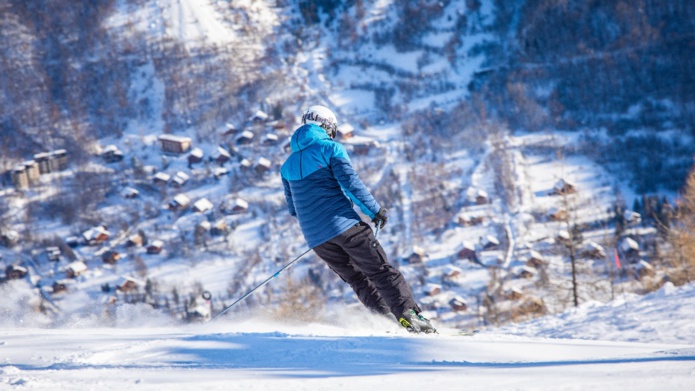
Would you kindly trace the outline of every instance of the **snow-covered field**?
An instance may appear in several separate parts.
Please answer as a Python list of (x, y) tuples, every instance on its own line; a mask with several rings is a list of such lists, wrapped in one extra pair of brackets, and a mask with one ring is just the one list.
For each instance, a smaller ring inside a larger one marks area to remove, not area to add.
[(525, 325), (509, 326), (503, 330), (485, 329), (473, 337), (455, 336), (454, 330), (441, 330), (440, 335), (410, 335), (398, 329), (388, 321), (353, 312), (336, 317), (333, 324), (282, 324), (265, 319), (238, 319), (233, 312), (213, 323), (174, 327), (146, 317), (140, 312), (133, 328), (82, 327), (78, 324), (61, 329), (7, 328), (0, 330), (0, 389), (35, 390), (231, 390), (366, 390), (414, 389), (437, 390), (616, 390), (692, 390), (695, 385), (695, 304), (695, 285), (675, 288), (668, 283), (662, 290), (646, 296), (626, 295), (608, 305), (589, 304), (555, 317), (547, 317)]

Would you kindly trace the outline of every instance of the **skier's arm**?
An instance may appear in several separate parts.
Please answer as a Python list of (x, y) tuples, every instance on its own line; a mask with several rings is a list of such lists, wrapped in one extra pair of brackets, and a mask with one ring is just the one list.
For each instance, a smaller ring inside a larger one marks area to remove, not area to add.
[(288, 181), (283, 177), (282, 180), (283, 185), (284, 189), (284, 193), (287, 204), (289, 214), (292, 216), (296, 217), (296, 211), (294, 205), (290, 186)]
[(360, 207), (361, 211), (371, 219), (377, 214), (381, 207), (360, 179), (355, 171), (343, 146), (336, 143), (333, 155), (330, 159), (331, 168), (335, 177), (345, 192), (352, 201)]

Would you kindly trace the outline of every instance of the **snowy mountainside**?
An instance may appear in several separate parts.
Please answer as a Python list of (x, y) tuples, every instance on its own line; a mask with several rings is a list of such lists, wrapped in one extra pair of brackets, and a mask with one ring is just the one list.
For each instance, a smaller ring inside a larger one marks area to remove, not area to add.
[[(18, 325), (37, 307), (50, 314), (37, 324), (58, 324), (96, 317), (110, 323), (121, 304), (145, 302), (179, 320), (207, 316), (235, 299), (306, 249), (296, 222), (287, 215), (277, 169), (287, 154), (284, 147), (305, 104), (318, 101), (335, 107), (342, 123), (354, 127), (355, 137), (344, 140), (363, 180), (392, 212), (389, 225), (379, 236), (391, 259), (404, 272), (431, 319), (452, 327), (478, 327), (522, 320), (562, 310), (571, 304), (573, 287), (564, 234), (577, 233), (576, 250), (590, 241), (604, 249), (595, 257), (580, 255), (576, 288), (579, 301), (611, 300), (619, 288), (652, 291), (671, 278), (665, 268), (637, 278), (639, 261), (658, 261), (663, 242), (651, 226), (634, 221), (617, 235), (618, 210), (640, 197), (600, 164), (577, 133), (509, 131), (485, 114), (493, 105), (472, 94), (494, 57), (502, 13), (492, 2), (423, 2), (422, 10), (393, 1), (335, 3), (336, 14), (321, 10), (318, 23), (308, 23), (301, 2), (216, 1), (192, 0), (150, 2), (118, 0), (93, 10), (95, 23), (73, 40), (81, 20), (79, 9), (52, 7), (46, 30), (70, 19), (67, 30), (51, 41), (26, 20), (48, 16), (39, 8), (16, 2), (3, 6), (4, 15), (22, 28), (2, 30), (10, 36), (28, 35), (27, 44), (43, 49), (56, 46), (73, 57), (53, 48), (45, 60), (82, 71), (68, 72), (27, 59), (28, 74), (36, 70), (40, 83), (32, 80), (30, 95), (57, 104), (33, 116), (37, 106), (13, 89), (15, 120), (3, 122), (3, 147), (9, 150), (2, 162), (9, 170), (44, 149), (65, 147), (72, 158), (67, 170), (45, 174), (21, 192), (4, 181), (0, 226), (18, 242), (0, 249), (3, 265), (27, 268), (17, 299), (26, 305), (7, 320)], [(246, 315), (267, 306), (281, 312), (284, 306), (320, 319), (323, 303), (356, 303), (355, 295), (312, 254), (242, 305), (238, 311)], [(188, 154), (162, 154), (160, 134), (188, 137), (205, 158), (192, 164)], [(644, 245), (622, 271), (614, 269), (612, 256), (626, 236)], [(91, 246), (80, 238), (98, 226), (109, 232), (108, 238)], [(553, 186), (564, 179), (577, 190), (570, 195), (553, 194)], [(204, 199), (213, 203), (212, 211), (196, 211), (191, 205)], [(116, 148), (124, 159), (106, 162), (102, 153)], [(87, 269), (68, 279), (74, 261), (84, 261)], [(146, 247), (156, 240), (165, 244), (161, 252), (153, 254)], [(47, 248), (60, 248), (58, 260), (46, 260)], [(129, 244), (141, 232), (148, 243)], [(19, 84), (29, 76), (13, 68)], [(200, 295), (207, 289), (214, 297), (208, 304)], [(134, 199), (125, 196), (132, 188), (139, 193)], [(44, 143), (46, 128), (55, 130)], [(252, 141), (242, 141), (247, 130)], [(675, 132), (687, 142), (689, 135)]]

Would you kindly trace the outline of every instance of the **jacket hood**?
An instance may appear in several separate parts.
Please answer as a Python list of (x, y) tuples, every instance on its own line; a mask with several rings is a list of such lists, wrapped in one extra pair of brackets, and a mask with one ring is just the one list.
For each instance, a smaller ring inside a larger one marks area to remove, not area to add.
[(297, 152), (306, 148), (317, 141), (329, 139), (330, 141), (330, 138), (324, 129), (317, 125), (313, 124), (305, 124), (297, 129), (292, 136), (290, 144), (292, 152)]

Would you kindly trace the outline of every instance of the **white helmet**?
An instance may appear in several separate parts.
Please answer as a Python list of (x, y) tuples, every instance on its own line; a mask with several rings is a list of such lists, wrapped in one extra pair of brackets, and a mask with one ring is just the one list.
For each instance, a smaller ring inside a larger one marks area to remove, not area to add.
[(331, 139), (335, 138), (337, 131), (337, 119), (335, 115), (331, 110), (324, 106), (319, 105), (315, 105), (308, 108), (302, 115), (302, 124), (312, 123), (322, 127), (331, 138)]

